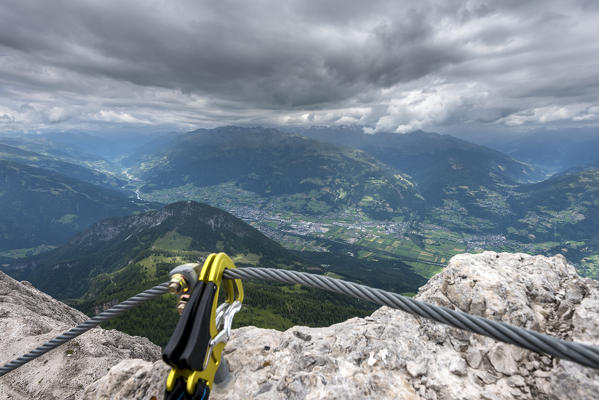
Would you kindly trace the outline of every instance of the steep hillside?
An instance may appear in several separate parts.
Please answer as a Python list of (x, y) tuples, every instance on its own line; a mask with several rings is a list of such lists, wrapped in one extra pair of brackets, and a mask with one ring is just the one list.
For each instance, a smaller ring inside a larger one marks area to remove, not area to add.
[[(144, 260), (178, 257), (183, 261), (186, 256), (196, 259), (215, 251), (224, 251), (232, 255), (253, 255), (263, 266), (274, 266), (281, 262), (300, 265), (300, 259), (289, 254), (282, 247), (242, 221), (223, 211), (203, 204), (189, 201), (172, 204), (159, 210), (137, 215), (111, 218), (98, 222), (87, 230), (73, 237), (68, 243), (38, 258), (25, 262), (17, 268), (23, 269), (24, 276), (40, 289), (60, 299), (79, 297), (88, 292), (92, 281), (92, 295), (99, 290), (97, 277), (122, 270), (130, 270), (126, 266), (138, 263), (143, 270)], [(163, 278), (168, 270), (167, 265), (165, 270), (145, 271), (148, 279)]]
[[(90, 314), (117, 300), (122, 300), (151, 286), (168, 280), (168, 272), (177, 265), (188, 262), (201, 262), (208, 253), (224, 251), (240, 266), (273, 267), (324, 272), (322, 268), (301, 259), (239, 219), (221, 210), (195, 202), (188, 201), (172, 204), (159, 210), (135, 216), (112, 218), (102, 221), (73, 238), (65, 245), (38, 257), (14, 264), (6, 271), (20, 279), (27, 279), (40, 289), (60, 299), (70, 299), (69, 303)], [(337, 322), (355, 315), (362, 315), (372, 310), (371, 305), (318, 291), (256, 282), (247, 282), (248, 292), (245, 311), (239, 314), (236, 323), (240, 325), (249, 324), (272, 328), (284, 329), (296, 324), (316, 326)], [(164, 344), (177, 318), (173, 298), (167, 298), (135, 310), (126, 317), (105, 325), (125, 330), (129, 333), (147, 336), (157, 344)], [(405, 269), (406, 281), (398, 286), (401, 291), (416, 291), (415, 282), (420, 282), (412, 270)]]
[(75, 233), (82, 230), (98, 220), (111, 216), (130, 214), (149, 209), (149, 204), (130, 199), (123, 193), (99, 187), (55, 172), (10, 161), (0, 160), (0, 202), (2, 206), (0, 210), (0, 250), (31, 248), (42, 245), (60, 245)]
[(365, 151), (384, 163), (410, 175), (423, 195), (429, 208), (448, 208), (465, 207), (471, 216), (493, 218), (502, 211), (492, 205), (494, 198), (503, 198), (510, 187), (519, 182), (528, 182), (540, 180), (544, 175), (538, 170), (497, 151), (450, 136), (418, 131), (406, 134), (380, 133), (365, 135), (359, 127), (315, 128), (301, 130), (297, 132), (322, 141), (354, 147)]
[[(148, 198), (159, 199), (160, 194), (177, 195), (187, 199), (201, 194), (201, 189), (219, 193), (225, 201), (227, 194), (221, 185), (232, 182), (236, 187), (252, 194), (261, 202), (267, 203), (278, 208), (314, 214), (350, 207), (358, 208), (374, 216), (387, 216), (393, 214), (408, 214), (420, 208), (421, 201), (410, 180), (361, 151), (327, 144), (300, 137), (289, 135), (273, 129), (225, 127), (212, 130), (198, 130), (178, 138), (163, 151), (146, 158), (135, 172), (146, 183), (141, 190)], [(246, 205), (256, 205), (256, 199), (251, 199)]]
[(599, 246), (599, 239), (597, 235), (597, 228), (599, 224), (599, 169), (587, 169), (580, 172), (561, 174), (539, 183), (518, 187), (510, 201), (518, 220), (514, 222), (514, 227), (520, 235), (533, 239), (544, 241), (562, 242), (569, 241), (582, 241), (595, 247)]
[(38, 154), (68, 163), (77, 165), (103, 173), (110, 175), (119, 176), (120, 169), (115, 163), (100, 156), (92, 153), (94, 146), (87, 147), (78, 145), (74, 143), (56, 142), (45, 136), (27, 135), (21, 135), (17, 137), (9, 136), (4, 136), (0, 137), (0, 143), (7, 146)]
[(59, 132), (46, 132), (38, 134), (21, 134), (17, 136), (6, 134), (0, 137), (0, 142), (16, 147), (68, 161), (77, 163), (82, 162), (88, 163), (93, 162), (97, 163), (117, 161), (121, 158), (130, 154), (143, 145), (159, 137), (168, 134), (158, 133), (148, 129), (144, 132), (129, 131), (125, 132), (114, 131), (86, 132), (75, 131)]
[[(364, 144), (362, 148), (384, 162), (410, 174), (425, 198), (431, 219), (452, 226), (461, 231), (495, 229), (492, 227), (510, 211), (502, 205), (511, 188), (520, 180), (532, 180), (536, 172), (530, 167), (494, 150), (472, 144), (450, 136), (421, 132), (401, 135), (393, 134), (374, 134), (376, 139)], [(463, 209), (467, 210), (467, 215), (460, 215)]]

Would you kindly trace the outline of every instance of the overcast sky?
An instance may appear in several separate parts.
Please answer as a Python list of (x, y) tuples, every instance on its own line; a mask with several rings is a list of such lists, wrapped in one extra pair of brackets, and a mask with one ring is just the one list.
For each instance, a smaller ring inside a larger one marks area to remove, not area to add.
[(126, 125), (134, 129), (157, 127), (182, 130), (230, 124), (277, 124), (296, 125), (361, 124), (372, 130), (404, 132), (414, 130), (449, 131), (457, 129), (497, 132), (538, 128), (593, 126), (599, 124), (599, 1), (485, 1), (419, 0), (411, 1), (282, 1), (84, 0), (3, 0), (0, 4), (0, 131), (18, 131), (86, 129)]

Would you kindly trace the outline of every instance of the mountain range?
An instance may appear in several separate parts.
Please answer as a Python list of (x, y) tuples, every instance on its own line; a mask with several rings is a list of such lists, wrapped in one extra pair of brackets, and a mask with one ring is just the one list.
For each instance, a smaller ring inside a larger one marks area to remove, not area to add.
[[(567, 193), (587, 191), (590, 170), (573, 170), (562, 172), (561, 176), (571, 176), (567, 192), (559, 182), (559, 176), (544, 181), (545, 171), (535, 163), (524, 163), (498, 151), (450, 136), (418, 131), (402, 135), (387, 133), (365, 134), (360, 126), (336, 127), (290, 128), (285, 131), (263, 127), (246, 128), (229, 126), (213, 129), (202, 129), (184, 134), (136, 136), (121, 142), (114, 151), (107, 150), (108, 139), (92, 135), (83, 135), (78, 145), (76, 135), (51, 135), (29, 138), (2, 138), (0, 148), (1, 159), (63, 174), (86, 183), (113, 187), (140, 198), (164, 204), (185, 199), (201, 201), (227, 210), (248, 220), (255, 220), (263, 231), (269, 223), (288, 230), (299, 220), (355, 221), (358, 225), (368, 221), (392, 221), (409, 224), (400, 229), (415, 238), (424, 232), (419, 224), (441, 227), (452, 237), (454, 232), (467, 241), (467, 236), (500, 234), (523, 244), (543, 242), (531, 250), (553, 251), (557, 248), (572, 248), (572, 238), (589, 239), (593, 221), (592, 198), (586, 212), (576, 214), (572, 210), (588, 207), (575, 202)], [(124, 214), (116, 211), (91, 218), (57, 236), (62, 243), (71, 234), (106, 216)], [(47, 244), (44, 240), (12, 241), (5, 249), (26, 249)], [(92, 162), (89, 155), (76, 153), (90, 144), (97, 160)], [(34, 226), (54, 225), (64, 215), (74, 213), (65, 213)], [(65, 155), (58, 156), (61, 145), (74, 151), (68, 162)], [(115, 175), (106, 172), (105, 162), (118, 169)], [(535, 199), (547, 198), (542, 209), (535, 206)], [(416, 245), (426, 253), (432, 251), (417, 240)], [(445, 251), (432, 249), (442, 259)], [(157, 208), (157, 204), (144, 204), (144, 208)], [(100, 166), (101, 172), (93, 169), (93, 163)], [(537, 216), (544, 222), (535, 225)], [(46, 154), (33, 153), (34, 148)]]
[(539, 181), (544, 177), (543, 173), (532, 165), (521, 162), (501, 152), (448, 135), (419, 131), (402, 134), (380, 132), (375, 134), (367, 134), (359, 127), (332, 127), (296, 128), (293, 132), (324, 142), (361, 149), (387, 164), (411, 175), (418, 183), (423, 193), (434, 193), (434, 187), (444, 183), (448, 177), (454, 184), (468, 184), (474, 181), (489, 184)]
[(243, 205), (259, 202), (275, 208), (309, 214), (321, 214), (345, 208), (359, 209), (374, 219), (421, 215), (425, 209), (464, 207), (473, 216), (496, 218), (497, 208), (487, 206), (496, 197), (505, 197), (509, 191), (520, 183), (537, 181), (544, 175), (532, 166), (513, 159), (497, 151), (449, 136), (422, 132), (401, 135), (385, 133), (370, 135), (354, 130), (315, 128), (297, 132), (313, 139), (283, 133), (273, 129), (224, 127), (212, 130), (199, 130), (177, 138), (157, 153), (144, 155), (133, 172), (143, 182), (142, 193), (149, 199), (173, 201), (179, 196), (188, 196), (223, 207), (208, 192), (220, 192), (229, 189), (226, 183), (250, 193)]
[(569, 170), (591, 167), (599, 168), (599, 131), (594, 127), (571, 129), (566, 128), (557, 130), (535, 130), (528, 132), (516, 133), (505, 135), (488, 135), (472, 134), (462, 136), (467, 140), (487, 146), (502, 152), (525, 162), (531, 163), (551, 174), (562, 173)]
[[(598, 212), (599, 170), (591, 168), (564, 171), (546, 180), (544, 166), (522, 162), (498, 151), (447, 135), (419, 132), (400, 135), (388, 133), (366, 134), (358, 127), (292, 129), (288, 132), (270, 128), (223, 127), (173, 135), (150, 135), (136, 144), (129, 140), (113, 152), (106, 149), (97, 138), (85, 136), (79, 146), (75, 136), (1, 140), (0, 149), (0, 200), (7, 205), (0, 213), (0, 262), (4, 269), (88, 313), (167, 279), (168, 271), (177, 264), (200, 260), (210, 252), (225, 251), (240, 265), (255, 265), (315, 271), (407, 294), (413, 293), (453, 255), (466, 250), (486, 249), (567, 254), (587, 276), (599, 276)], [(298, 288), (250, 283), (254, 294), (248, 298), (249, 311), (237, 321), (282, 329), (297, 324), (320, 325), (369, 310), (365, 305)], [(127, 321), (115, 322), (113, 326), (148, 336), (142, 309)], [(78, 154), (77, 150), (96, 142), (94, 154)], [(157, 310), (172, 310), (172, 303), (158, 302)], [(167, 331), (159, 331), (151, 339), (161, 343)], [(61, 142), (75, 154), (59, 154)], [(209, 205), (179, 200), (198, 200)]]
[[(380, 220), (399, 218), (406, 220), (423, 220), (442, 224), (456, 230), (472, 232), (490, 232), (505, 228), (521, 217), (518, 211), (526, 205), (516, 202), (520, 188), (543, 178), (545, 173), (533, 166), (516, 160), (500, 152), (450, 136), (423, 132), (415, 132), (402, 135), (386, 133), (366, 134), (355, 128), (317, 128), (298, 130), (302, 136), (273, 129), (257, 128), (223, 127), (211, 130), (198, 130), (175, 138), (158, 151), (141, 156), (131, 173), (144, 183), (140, 190), (144, 198), (165, 202), (191, 198), (229, 209), (240, 206), (294, 212), (304, 215), (323, 215), (350, 209), (365, 213), (368, 217)], [(236, 199), (232, 205), (229, 197)]]
[[(537, 182), (545, 177), (543, 171), (530, 164), (524, 163), (498, 151), (447, 135), (418, 131), (405, 134), (383, 133), (367, 134), (359, 127), (349, 127), (334, 128), (326, 127), (298, 128), (299, 133), (327, 143), (342, 144), (361, 149), (391, 167), (408, 174), (412, 178), (425, 201), (428, 217), (432, 222), (447, 224), (456, 230), (484, 231), (490, 229), (497, 229), (496, 221), (501, 219), (509, 210), (497, 204), (497, 199), (505, 199), (513, 188), (523, 183)], [(468, 217), (465, 221), (457, 215), (466, 209)]]
[(7, 133), (0, 136), (0, 142), (12, 146), (21, 148), (66, 161), (78, 163), (83, 162), (115, 162), (131, 154), (144, 145), (166, 135), (150, 131), (144, 132), (113, 132), (109, 131), (91, 132), (48, 132), (32, 134), (11, 134)]
[(204, 193), (208, 191), (222, 191), (226, 184), (231, 183), (238, 188), (251, 193), (263, 203), (276, 204), (277, 208), (308, 214), (322, 214), (350, 207), (358, 209), (375, 218), (389, 218), (395, 215), (409, 215), (422, 208), (423, 202), (410, 179), (399, 171), (390, 168), (373, 157), (357, 149), (333, 145), (302, 137), (286, 134), (275, 129), (225, 127), (212, 130), (198, 130), (179, 137), (157, 153), (145, 155), (131, 172), (146, 184), (140, 189), (144, 196), (157, 201), (156, 193)]
[(29, 151), (16, 147), (0, 143), (0, 160), (10, 161), (27, 165), (33, 167), (49, 170), (66, 176), (75, 179), (113, 190), (119, 190), (128, 183), (123, 179), (117, 176), (99, 171), (79, 164), (64, 161), (58, 158)]

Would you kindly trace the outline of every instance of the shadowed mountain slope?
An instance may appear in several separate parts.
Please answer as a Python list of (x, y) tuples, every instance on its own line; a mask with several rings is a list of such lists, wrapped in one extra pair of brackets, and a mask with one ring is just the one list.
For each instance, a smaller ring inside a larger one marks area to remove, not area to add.
[(75, 233), (84, 229), (96, 221), (110, 216), (130, 214), (148, 209), (152, 205), (130, 199), (123, 193), (86, 183), (55, 172), (10, 161), (0, 160), (0, 202), (2, 206), (0, 210), (0, 250), (35, 247), (41, 245), (60, 245)]

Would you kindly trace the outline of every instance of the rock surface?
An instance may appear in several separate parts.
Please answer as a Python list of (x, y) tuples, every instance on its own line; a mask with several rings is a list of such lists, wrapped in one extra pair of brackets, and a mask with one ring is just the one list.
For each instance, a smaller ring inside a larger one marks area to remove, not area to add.
[[(210, 399), (344, 399), (348, 398), (397, 399), (580, 399), (599, 398), (599, 372), (567, 362), (536, 354), (477, 335), (464, 332), (383, 307), (367, 318), (356, 318), (325, 328), (294, 327), (284, 332), (247, 327), (236, 330), (225, 351), (234, 379), (223, 387), (215, 387)], [(571, 340), (599, 346), (599, 282), (581, 279), (562, 256), (550, 257), (486, 252), (478, 255), (465, 254), (454, 257), (444, 271), (430, 280), (419, 292), (418, 299), (536, 330)], [(160, 398), (168, 368), (160, 361), (153, 363), (140, 360), (126, 360), (113, 367), (108, 374), (86, 389), (84, 399)]]
[[(226, 385), (215, 387), (210, 399), (254, 398), (259, 399), (336, 399), (355, 398), (388, 399), (599, 399), (599, 372), (568, 362), (550, 358), (383, 307), (369, 317), (352, 319), (326, 328), (295, 327), (283, 332), (248, 327), (235, 330), (225, 352), (233, 377)], [(562, 256), (550, 257), (486, 252), (481, 254), (455, 256), (444, 271), (430, 280), (418, 293), (419, 299), (529, 328), (570, 340), (599, 346), (599, 282), (580, 278)], [(160, 349), (143, 338), (129, 336), (119, 332), (95, 329), (0, 379), (0, 399), (38, 398), (51, 399), (161, 399), (168, 367), (160, 359)], [(0, 272), (0, 362), (5, 362), (40, 344), (84, 320), (85, 316), (24, 283), (18, 283)]]
[[(109, 369), (122, 360), (134, 358), (149, 360), (157, 360), (160, 356), (160, 348), (145, 338), (133, 337), (117, 331), (96, 328), (8, 374), (0, 378), (0, 399), (80, 399), (84, 389), (107, 373)], [(84, 314), (71, 308), (34, 288), (27, 282), (19, 283), (0, 271), (0, 361), (2, 365), (73, 327), (88, 318)]]

